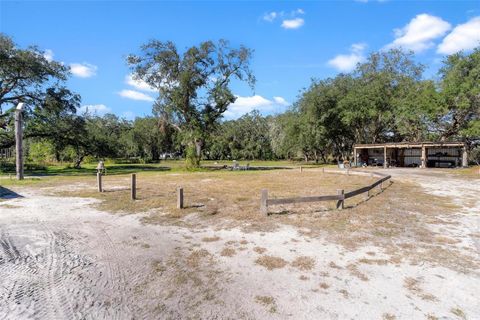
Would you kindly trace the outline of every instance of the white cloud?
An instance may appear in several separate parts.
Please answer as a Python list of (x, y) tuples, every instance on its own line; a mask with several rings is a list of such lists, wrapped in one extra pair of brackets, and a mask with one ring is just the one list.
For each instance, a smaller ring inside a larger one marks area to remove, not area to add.
[(273, 96), (273, 101), (276, 103), (280, 105), (287, 106), (290, 104), (282, 97), (276, 96), (274, 98)]
[(443, 36), (451, 29), (451, 24), (438, 17), (426, 14), (420, 14), (415, 17), (405, 26), (403, 28), (394, 30), (395, 36), (396, 39), (390, 44), (386, 48), (400, 47), (417, 52), (423, 51), (433, 46), (434, 44), (433, 40)]
[(111, 112), (111, 109), (105, 105), (103, 104), (97, 104), (95, 105), (84, 105), (79, 108), (78, 109), (77, 111), (82, 114), (87, 112), (91, 114), (102, 115)]
[(295, 18), (293, 19), (287, 19), (282, 21), (281, 27), (285, 28), (286, 29), (296, 29), (302, 27), (304, 24), (304, 19), (300, 18)]
[(263, 20), (270, 22), (273, 22), (278, 15), (278, 13), (274, 11), (267, 13), (263, 16)]
[(357, 64), (362, 62), (365, 60), (364, 51), (367, 45), (364, 43), (357, 43), (352, 45), (350, 49), (351, 53), (349, 54), (341, 54), (328, 61), (328, 65), (337, 69), (342, 72), (347, 72), (351, 71), (355, 68)]
[(140, 79), (137, 80), (133, 78), (134, 77), (130, 74), (125, 77), (125, 83), (137, 89), (138, 90), (153, 92), (156, 92), (156, 89), (152, 87), (144, 81)]
[(299, 14), (305, 14), (305, 11), (302, 9), (300, 8), (296, 10), (296, 13)]
[(150, 96), (141, 92), (132, 90), (125, 90), (127, 89), (120, 91), (118, 94), (122, 97), (134, 100), (145, 101), (155, 101), (153, 100), (155, 99)]
[(470, 50), (480, 45), (480, 16), (478, 16), (473, 18), (467, 22), (463, 24), (457, 25), (443, 40), (439, 45), (436, 52), (443, 54), (452, 54), (462, 50)]
[(267, 113), (280, 112), (284, 110), (286, 106), (291, 105), (282, 97), (273, 97), (273, 100), (267, 99), (259, 95), (249, 96), (242, 97), (237, 95), (234, 103), (229, 105), (228, 110), (224, 114), (225, 118), (230, 119), (235, 119), (245, 114), (254, 110), (257, 110), (263, 113)]
[(97, 66), (87, 63), (71, 63), (70, 65), (70, 69), (73, 75), (83, 78), (88, 78), (93, 76), (96, 75), (97, 67)]
[(43, 56), (46, 60), (50, 62), (53, 61), (54, 54), (52, 50), (50, 49), (46, 49), (44, 52)]

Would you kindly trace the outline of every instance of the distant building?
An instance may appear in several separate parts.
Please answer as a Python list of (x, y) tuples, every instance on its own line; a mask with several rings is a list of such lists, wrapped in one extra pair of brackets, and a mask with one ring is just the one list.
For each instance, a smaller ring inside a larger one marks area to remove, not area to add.
[(354, 162), (356, 166), (368, 165), (369, 166), (380, 166), (387, 167), (391, 166), (398, 167), (419, 167), (424, 168), (428, 167), (437, 168), (441, 167), (446, 168), (457, 167), (461, 166), (466, 167), (468, 164), (468, 156), (465, 142), (401, 142), (399, 143), (358, 144), (354, 144)]

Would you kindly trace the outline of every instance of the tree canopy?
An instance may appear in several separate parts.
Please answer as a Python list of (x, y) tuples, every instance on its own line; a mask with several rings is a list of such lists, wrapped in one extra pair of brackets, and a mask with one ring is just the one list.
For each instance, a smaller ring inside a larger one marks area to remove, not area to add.
[(190, 158), (194, 167), (199, 164), (201, 153), (205, 140), (215, 127), (225, 111), (236, 99), (229, 86), (232, 80), (246, 81), (252, 87), (256, 81), (249, 66), (253, 51), (241, 45), (238, 49), (230, 48), (227, 41), (221, 40), (217, 43), (210, 41), (203, 42), (199, 45), (190, 47), (185, 52), (180, 53), (173, 42), (164, 42), (152, 40), (141, 47), (142, 54), (138, 55), (130, 55), (126, 60), (132, 68), (134, 79), (141, 80), (157, 90), (159, 94), (152, 111), (161, 119), (181, 132), (188, 146)]

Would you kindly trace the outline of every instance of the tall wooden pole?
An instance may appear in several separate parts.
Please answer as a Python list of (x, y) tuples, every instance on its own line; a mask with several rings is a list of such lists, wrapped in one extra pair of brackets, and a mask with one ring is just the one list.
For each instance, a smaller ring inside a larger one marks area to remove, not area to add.
[(131, 198), (132, 200), (136, 200), (136, 175), (134, 172), (131, 176)]
[(23, 117), (22, 113), (23, 109), (23, 103), (19, 103), (15, 111), (15, 129), (16, 151), (16, 176), (17, 180), (24, 180), (24, 174), (23, 163), (24, 165), (23, 156)]

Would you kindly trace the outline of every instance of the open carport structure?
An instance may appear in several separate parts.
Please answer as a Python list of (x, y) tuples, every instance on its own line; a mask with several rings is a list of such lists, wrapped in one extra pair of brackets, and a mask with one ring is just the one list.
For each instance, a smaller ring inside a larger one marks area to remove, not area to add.
[(400, 142), (398, 143), (358, 144), (355, 144), (353, 148), (355, 166), (361, 166), (365, 165), (372, 166), (382, 166), (386, 168), (390, 166), (401, 167), (419, 167), (423, 168), (430, 167), (457, 167), (461, 166), (466, 167), (468, 163), (468, 156), (465, 142)]

